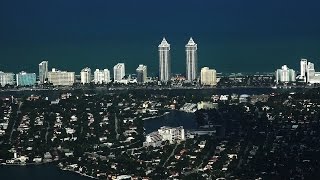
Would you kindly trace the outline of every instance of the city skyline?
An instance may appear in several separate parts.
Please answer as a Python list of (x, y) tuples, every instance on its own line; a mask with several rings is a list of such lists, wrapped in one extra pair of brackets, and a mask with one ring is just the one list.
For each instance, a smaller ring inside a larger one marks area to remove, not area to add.
[[(315, 66), (319, 65), (320, 53), (319, 49), (320, 45), (320, 25), (316, 20), (320, 18), (317, 9), (319, 2), (314, 1), (306, 3), (296, 0), (290, 1), (289, 3), (272, 0), (262, 4), (251, 0), (242, 2), (210, 1), (189, 1), (185, 2), (164, 0), (171, 6), (144, 1), (135, 2), (125, 1), (126, 3), (115, 1), (102, 2), (98, 1), (89, 2), (81, 0), (76, 3), (58, 1), (37, 3), (33, 1), (29, 2), (3, 1), (0, 7), (2, 14), (0, 21), (3, 25), (0, 31), (0, 70), (18, 72), (27, 69), (31, 72), (36, 72), (38, 68), (33, 66), (43, 59), (48, 59), (55, 68), (63, 64), (62, 69), (68, 69), (74, 71), (79, 71), (84, 67), (89, 66), (93, 69), (104, 67), (110, 68), (120, 59), (126, 61), (128, 72), (134, 72), (138, 62), (148, 65), (149, 72), (157, 72), (158, 66), (158, 52), (155, 48), (159, 43), (160, 38), (165, 37), (171, 42), (172, 58), (175, 62), (171, 67), (178, 73), (185, 73), (185, 51), (184, 46), (188, 39), (192, 36), (201, 47), (198, 52), (199, 60), (199, 67), (207, 66), (215, 68), (223, 72), (248, 72), (257, 71), (261, 72), (270, 71), (282, 65), (277, 63), (289, 64), (293, 61), (304, 57), (315, 62)], [(193, 14), (188, 21), (185, 14)], [(166, 9), (166, 13), (160, 13), (162, 9)], [(298, 65), (291, 68), (298, 69)]]
[[(189, 80), (188, 77), (192, 74), (193, 79), (196, 79), (193, 77), (199, 77), (200, 69), (209, 65), (204, 64), (199, 66), (198, 60), (197, 45), (191, 36), (189, 40), (185, 47), (185, 72), (178, 72), (176, 71), (172, 72), (171, 68), (171, 64), (181, 63), (177, 61), (172, 62), (171, 53), (171, 46), (168, 42), (164, 36), (162, 40), (158, 47), (158, 54), (159, 52), (158, 59), (159, 57), (158, 64), (158, 71), (149, 71), (152, 77), (159, 77), (161, 80), (161, 70), (164, 65), (168, 66), (166, 71), (167, 75), (166, 74), (167, 78), (175, 74), (181, 74), (185, 75), (186, 79)], [(42, 82), (47, 78), (47, 74), (50, 69), (48, 63), (48, 59), (43, 59), (43, 61), (39, 64), (38, 68), (39, 78), (40, 82)], [(295, 71), (299, 68), (302, 69), (302, 66), (307, 66), (306, 61), (308, 60), (304, 57), (301, 58), (301, 64), (297, 66), (296, 64), (289, 63), (291, 68), (292, 66)], [(252, 69), (251, 71), (232, 71), (234, 72), (226, 71), (217, 71), (220, 73), (254, 73), (259, 72)], [(132, 70), (128, 70), (126, 66), (126, 74), (134, 74), (136, 71), (136, 69)], [(96, 64), (97, 65), (89, 65), (86, 67), (98, 67), (92, 69), (98, 69), (102, 67)], [(34, 68), (34, 65), (33, 68), (26, 69), (22, 69), (17, 72), (25, 71), (32, 72), (34, 71), (29, 70)], [(270, 73), (275, 72), (271, 69), (267, 71), (263, 71), (260, 73)], [(85, 65), (79, 70), (69, 70), (74, 72), (78, 72), (80, 71), (79, 75), (81, 75), (81, 71)], [(0, 69), (0, 71), (5, 72), (10, 72), (16, 73), (16, 72), (10, 71), (4, 69)], [(106, 67), (111, 69), (115, 64), (111, 64)], [(278, 62), (277, 65), (278, 66), (286, 63)], [(314, 67), (317, 63), (313, 61), (312, 66)], [(123, 64), (127, 64), (127, 60), (123, 60)], [(142, 63), (136, 62), (137, 66)], [(187, 74), (189, 68), (190, 74)], [(64, 66), (64, 64), (60, 64), (60, 66)], [(155, 62), (149, 62), (151, 64)], [(114, 63), (117, 64), (118, 62)], [(68, 68), (63, 68), (66, 69)]]
[[(164, 36), (163, 39), (158, 47), (158, 53), (160, 46), (164, 43), (169, 46), (168, 56), (169, 60), (169, 65), (172, 66), (171, 64), (179, 64), (184, 61), (185, 66), (184, 71), (177, 71), (179, 70), (172, 71), (170, 66), (169, 69), (169, 74), (173, 75), (174, 74), (183, 74), (187, 77), (187, 59), (188, 54), (186, 48), (190, 41), (196, 45), (198, 44), (194, 43), (192, 36), (185, 47), (185, 54), (184, 59), (172, 59), (171, 46), (167, 41)], [(275, 66), (275, 68), (279, 67), (282, 64), (290, 64), (290, 67), (293, 67), (293, 69), (298, 70), (303, 65), (299, 65), (291, 63), (287, 63), (277, 62), (277, 64), (272, 64), (268, 70), (264, 71), (260, 71), (252, 69), (249, 71), (242, 71), (239, 67), (239, 71), (224, 71), (222, 70), (217, 72), (226, 73), (245, 73), (268, 72), (273, 72), (273, 69), (271, 69), (271, 66)], [(204, 64), (205, 58), (201, 58), (200, 62), (199, 60), (196, 46), (195, 56), (196, 60), (195, 66), (196, 64), (196, 69), (197, 77), (199, 77), (200, 69), (205, 66), (214, 67), (217, 69), (215, 65), (211, 66), (208, 65), (213, 63)], [(151, 70), (149, 71), (152, 76), (158, 76), (160, 71), (160, 64), (156, 65), (149, 65), (157, 62), (157, 60), (154, 57), (154, 61), (146, 63)], [(133, 64), (126, 59), (122, 61), (127, 65), (126, 70), (129, 74), (133, 74), (136, 72), (136, 68), (131, 68), (142, 63), (138, 62)], [(87, 66), (80, 66), (79, 65), (80, 69), (70, 68), (62, 68), (64, 69), (68, 69), (75, 72), (81, 71), (85, 67), (93, 67), (92, 69), (98, 69), (102, 67), (102, 65), (97, 64), (83, 63)], [(12, 71), (4, 69), (0, 69), (0, 71), (11, 72), (19, 72), (23, 71), (34, 72), (39, 72), (40, 75), (39, 69), (33, 70), (37, 67), (29, 65), (28, 64), (29, 68), (21, 69), (17, 71)], [(48, 63), (49, 59), (44, 58), (38, 67), (43, 66), (43, 71), (48, 72)], [(314, 63), (316, 67), (318, 65), (316, 58), (306, 58), (310, 56), (301, 57), (297, 59), (311, 59)], [(116, 64), (118, 63), (116, 59), (115, 63), (108, 63), (107, 68), (110, 69)], [(60, 64), (59, 67), (66, 67), (66, 64)], [(52, 64), (56, 61), (53, 59), (49, 61)], [(53, 67), (57, 67), (59, 65), (52, 65)], [(156, 57), (161, 58), (157, 54)], [(161, 63), (159, 59), (157, 63)], [(158, 66), (158, 70), (154, 69)], [(183, 49), (180, 46), (179, 49)], [(128, 64), (131, 66), (128, 68)], [(20, 65), (24, 66), (23, 63)], [(175, 54), (172, 55), (175, 57)], [(43, 76), (48, 78), (45, 75)], [(0, 66), (1, 68), (1, 63)]]
[(252, 0), (233, 1), (189, 0), (134, 1), (130, 0), (66, 0), (45, 1), (1, 0), (0, 5), (0, 106), (0, 164), (2, 171), (2, 179), (31, 179), (35, 180), (66, 179), (110, 179), (114, 180), (143, 179), (216, 179), (318, 179), (320, 175), (319, 157), (320, 127), (320, 25), (319, 0), (262, 1)]

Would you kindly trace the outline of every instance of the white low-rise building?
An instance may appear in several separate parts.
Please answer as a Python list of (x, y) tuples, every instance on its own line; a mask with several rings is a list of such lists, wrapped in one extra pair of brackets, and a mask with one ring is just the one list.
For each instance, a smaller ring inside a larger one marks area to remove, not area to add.
[(206, 102), (202, 101), (197, 104), (197, 108), (198, 110), (203, 109), (207, 110), (210, 109), (214, 109), (218, 107), (218, 104), (216, 103), (206, 101), (208, 102)]
[(75, 80), (75, 74), (74, 72), (60, 71), (53, 68), (51, 72), (48, 72), (48, 81), (54, 85), (55, 86), (72, 86), (74, 84)]
[(162, 127), (156, 131), (151, 133), (146, 136), (146, 141), (144, 142), (144, 146), (151, 146), (156, 147), (161, 146), (162, 142), (167, 141), (169, 141), (170, 144), (179, 143), (182, 141), (184, 141), (186, 139), (185, 135), (185, 131), (183, 127), (182, 126), (178, 127), (169, 127), (163, 126), (165, 127)]

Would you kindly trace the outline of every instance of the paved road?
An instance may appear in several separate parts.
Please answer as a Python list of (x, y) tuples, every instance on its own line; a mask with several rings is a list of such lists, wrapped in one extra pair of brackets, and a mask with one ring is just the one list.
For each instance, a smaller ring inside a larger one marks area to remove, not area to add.
[(47, 141), (48, 133), (50, 127), (49, 126), (49, 122), (47, 122), (47, 125), (45, 139), (47, 145)]
[[(16, 119), (18, 118), (14, 119), (14, 124), (13, 124), (9, 139), (9, 144), (11, 144), (13, 132), (16, 131), (16, 127), (15, 129), (16, 123), (18, 119)], [(17, 117), (19, 117), (17, 116), (21, 113), (21, 109), (20, 111), (22, 105), (24, 104), (21, 102), (20, 101), (18, 109), (16, 113)]]
[(202, 160), (202, 162), (195, 168), (193, 168), (193, 170), (189, 172), (187, 172), (186, 171), (185, 176), (189, 176), (190, 174), (197, 173), (202, 166), (203, 166), (204, 160), (204, 159), (208, 158), (209, 154), (210, 156), (210, 151), (209, 151)]
[(116, 139), (118, 140), (120, 135), (118, 131), (118, 119), (116, 113), (115, 115), (115, 125)]
[(178, 145), (177, 143), (169, 156), (166, 160), (162, 167), (164, 167), (169, 160), (175, 153), (175, 151), (178, 146)]

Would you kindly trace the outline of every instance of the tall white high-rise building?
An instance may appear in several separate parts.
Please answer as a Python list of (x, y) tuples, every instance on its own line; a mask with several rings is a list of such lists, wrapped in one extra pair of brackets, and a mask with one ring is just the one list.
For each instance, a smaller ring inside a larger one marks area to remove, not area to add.
[(187, 43), (185, 47), (186, 49), (186, 80), (191, 81), (196, 80), (197, 78), (197, 65), (198, 61), (197, 54), (197, 45), (193, 40), (191, 37), (188, 43)]
[(122, 80), (125, 76), (125, 64), (123, 63), (118, 63), (118, 64), (114, 66), (113, 71), (114, 69), (114, 80), (115, 82), (119, 81), (118, 82)]
[(147, 66), (141, 64), (141, 66), (140, 64), (136, 70), (137, 76), (137, 82), (140, 83), (145, 83), (147, 79)]
[(14, 83), (14, 74), (12, 73), (7, 73), (0, 71), (0, 84), (1, 86), (10, 85), (14, 85), (15, 81)]
[(296, 75), (294, 70), (292, 69), (290, 69), (286, 66), (288, 65), (283, 65), (282, 68), (277, 70), (276, 73), (276, 82), (278, 83), (282, 83), (295, 82), (296, 80)]
[(159, 80), (163, 82), (166, 82), (170, 80), (171, 72), (171, 68), (170, 45), (166, 40), (164, 37), (163, 39), (159, 46), (158, 45), (159, 57)]
[(94, 73), (94, 80), (95, 84), (101, 84), (105, 83), (106, 84), (110, 82), (110, 71), (107, 69), (102, 70), (96, 69)]
[(306, 74), (306, 82), (309, 83), (310, 83), (310, 82), (313, 78), (313, 76), (314, 78), (316, 73), (315, 71), (314, 64), (310, 62), (307, 63)]
[(316, 72), (315, 69), (314, 63), (308, 62), (306, 72), (306, 82), (311, 84), (315, 84), (315, 83), (319, 84), (320, 82), (320, 72)]
[(39, 78), (40, 84), (42, 84), (47, 80), (48, 76), (48, 61), (42, 61), (39, 65)]
[(210, 69), (207, 67), (203, 67), (201, 70), (200, 77), (201, 83), (202, 85), (213, 86), (217, 84), (216, 77), (216, 70), (212, 69)]
[(82, 69), (80, 73), (81, 79), (81, 83), (84, 84), (88, 84), (92, 81), (91, 74), (91, 69), (87, 67), (83, 69)]
[(302, 79), (305, 83), (307, 80), (306, 74), (307, 72), (307, 59), (301, 59), (300, 64), (300, 79)]
[(306, 83), (314, 84), (316, 83), (320, 83), (320, 72), (316, 72), (314, 63), (310, 62), (309, 63), (307, 59), (301, 59), (300, 64), (300, 76), (298, 76), (298, 79)]
[(72, 86), (74, 84), (75, 80), (75, 72), (60, 71), (53, 68), (52, 71), (48, 72), (48, 81), (54, 85), (55, 86)]

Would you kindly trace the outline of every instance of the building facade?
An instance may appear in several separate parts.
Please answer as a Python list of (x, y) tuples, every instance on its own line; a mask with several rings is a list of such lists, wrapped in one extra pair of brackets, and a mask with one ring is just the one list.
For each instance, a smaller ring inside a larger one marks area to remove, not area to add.
[(48, 61), (42, 61), (39, 65), (39, 78), (40, 84), (41, 84), (45, 83), (48, 77)]
[(117, 82), (121, 81), (125, 76), (125, 64), (123, 63), (118, 63), (118, 64), (114, 66), (113, 71), (114, 69), (114, 81)]
[(307, 59), (301, 59), (300, 64), (300, 79), (304, 81), (305, 83), (307, 80), (307, 73), (306, 75), (307, 71), (307, 63), (308, 65)]
[(197, 79), (197, 66), (198, 62), (197, 51), (197, 45), (193, 40), (191, 37), (188, 43), (187, 43), (185, 47), (186, 49), (186, 80), (188, 81), (192, 81)]
[(284, 83), (295, 82), (296, 80), (296, 75), (294, 70), (292, 69), (290, 69), (286, 66), (288, 65), (283, 65), (282, 68), (277, 70), (276, 73), (276, 82), (279, 83)]
[(169, 127), (163, 126), (165, 127), (162, 127), (156, 131), (151, 133), (146, 136), (146, 141), (144, 142), (144, 146), (151, 146), (156, 147), (161, 146), (162, 142), (168, 141), (171, 144), (180, 143), (181, 141), (185, 141), (186, 137), (184, 128), (182, 126), (178, 127)]
[(306, 73), (307, 75), (306, 74), (307, 79), (306, 82), (312, 84), (319, 84), (320, 82), (320, 72), (316, 72), (315, 69), (314, 63), (308, 62)]
[(138, 83), (142, 84), (146, 82), (147, 78), (147, 66), (143, 65), (139, 65), (137, 69), (136, 68), (137, 78), (137, 83)]
[(306, 83), (313, 84), (319, 84), (320, 82), (320, 72), (316, 72), (314, 63), (310, 62), (309, 63), (307, 59), (301, 59), (300, 64), (300, 76), (299, 74), (298, 79)]
[(171, 76), (171, 64), (170, 49), (170, 45), (166, 40), (164, 37), (163, 39), (159, 46), (158, 45), (159, 57), (159, 80), (163, 82), (166, 82), (170, 80)]
[(55, 86), (72, 86), (74, 84), (75, 80), (75, 72), (60, 71), (53, 68), (52, 71), (48, 72), (48, 81), (54, 85)]
[(198, 103), (197, 104), (197, 109), (199, 110), (203, 109), (207, 110), (212, 109), (217, 109), (218, 107), (218, 103), (215, 103), (207, 101), (202, 101)]
[(95, 84), (106, 84), (110, 82), (110, 71), (107, 69), (102, 70), (96, 69), (94, 73), (94, 80)]
[(201, 69), (200, 78), (201, 83), (202, 85), (211, 86), (215, 86), (217, 84), (216, 71), (217, 70), (211, 69), (207, 68), (209, 67), (205, 67)]
[(16, 85), (19, 86), (32, 86), (36, 84), (36, 75), (35, 73), (31, 73), (21, 72), (17, 74), (16, 75)]
[(92, 81), (91, 74), (91, 69), (87, 67), (83, 69), (82, 69), (80, 73), (81, 79), (81, 83), (84, 84), (88, 84)]
[(12, 73), (7, 73), (0, 71), (0, 84), (2, 87), (8, 85), (14, 85), (15, 81), (14, 83), (14, 74)]

